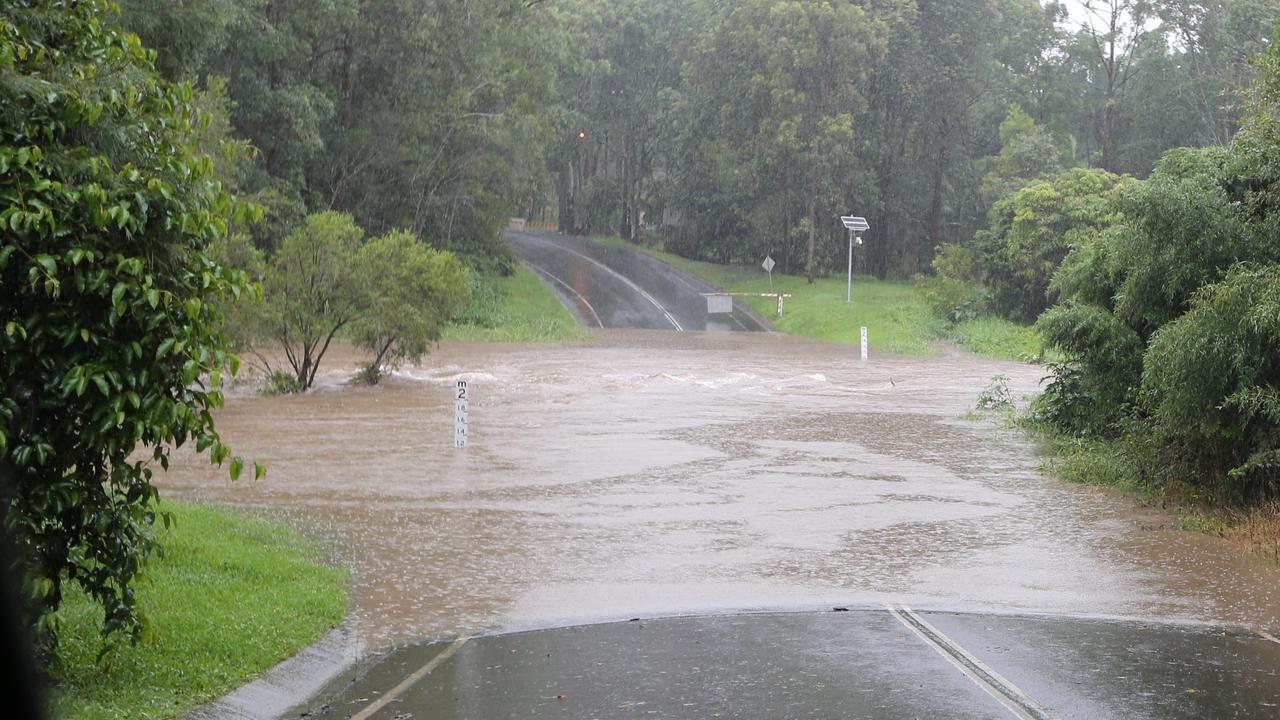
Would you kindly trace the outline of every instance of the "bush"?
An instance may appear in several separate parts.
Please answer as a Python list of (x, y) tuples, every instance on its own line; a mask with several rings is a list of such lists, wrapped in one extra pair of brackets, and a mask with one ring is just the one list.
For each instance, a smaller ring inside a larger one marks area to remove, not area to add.
[(1102, 171), (1076, 168), (1048, 180), (1036, 181), (999, 201), (991, 208), (989, 227), (975, 235), (975, 242), (981, 254), (981, 280), (990, 292), (992, 309), (1002, 316), (1018, 322), (1032, 322), (1057, 299), (1050, 282), (1070, 249), (1087, 243), (1101, 229), (1116, 221), (1119, 216), (1110, 202), (1110, 194), (1123, 183), (1120, 177)]
[(1009, 378), (1003, 375), (992, 376), (991, 382), (979, 395), (976, 405), (977, 409), (990, 411), (1011, 409), (1014, 405), (1014, 400), (1008, 384)]
[[(168, 468), (171, 448), (188, 443), (220, 463), (230, 456), (214, 427), (212, 412), (222, 404), (222, 373), (237, 366), (221, 333), (223, 304), (253, 290), (244, 276), (216, 265), (209, 248), (226, 235), (228, 223), (249, 221), (256, 212), (226, 194), (211, 163), (199, 150), (210, 117), (195, 105), (192, 88), (162, 81), (137, 37), (114, 30), (109, 3), (10, 1), (0, 4), (0, 227), (0, 285), (6, 296), (0, 307), (0, 357), (5, 381), (0, 385), (0, 521), (22, 552), (2, 558), (26, 577), (25, 595), (47, 648), (55, 642), (64, 585), (78, 584), (104, 609), (103, 634), (138, 637), (143, 629), (133, 585), (155, 545), (156, 525), (170, 518), (154, 509), (153, 467)], [(231, 477), (240, 474), (244, 460), (231, 458)]]
[(295, 374), (286, 370), (276, 370), (269, 372), (260, 390), (261, 395), (271, 396), (295, 394), (301, 393), (305, 390)]
[(379, 383), (384, 374), (379, 364), (374, 363), (370, 363), (361, 366), (349, 381), (351, 385), (375, 386)]
[(932, 263), (933, 276), (916, 276), (916, 289), (922, 300), (934, 315), (943, 319), (952, 325), (977, 318), (986, 311), (987, 297), (983, 287), (976, 281), (978, 258), (974, 249), (952, 244), (946, 244), (939, 247)]
[(1259, 102), (1230, 148), (1182, 149), (1166, 152), (1148, 181), (1124, 184), (1112, 197), (1121, 221), (1071, 250), (1052, 283), (1064, 300), (1042, 316), (1037, 326), (1048, 343), (1064, 351), (1066, 362), (1054, 368), (1055, 380), (1034, 407), (1035, 417), (1090, 442), (1123, 442), (1146, 484), (1184, 483), (1215, 500), (1256, 503), (1280, 495), (1280, 242), (1280, 168), (1274, 159), (1280, 155), (1280, 43), (1273, 43), (1265, 62)]
[(1220, 472), (1227, 471), (1231, 493), (1239, 499), (1259, 499), (1280, 493), (1280, 265), (1254, 266), (1243, 264), (1233, 268), (1222, 282), (1204, 288), (1194, 297), (1191, 310), (1156, 333), (1146, 356), (1142, 383), (1151, 409), (1153, 429), (1168, 447), (1193, 449), (1179, 454), (1186, 471), (1201, 475), (1200, 484), (1211, 484)]

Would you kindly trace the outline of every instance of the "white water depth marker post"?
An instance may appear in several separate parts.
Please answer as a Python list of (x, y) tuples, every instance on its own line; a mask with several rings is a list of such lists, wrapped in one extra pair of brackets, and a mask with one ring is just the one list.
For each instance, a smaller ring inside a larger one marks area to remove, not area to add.
[(466, 449), (468, 442), (469, 386), (466, 380), (459, 379), (456, 384), (455, 401), (455, 448)]
[(868, 329), (864, 325), (861, 329), (861, 360), (864, 361), (868, 360)]

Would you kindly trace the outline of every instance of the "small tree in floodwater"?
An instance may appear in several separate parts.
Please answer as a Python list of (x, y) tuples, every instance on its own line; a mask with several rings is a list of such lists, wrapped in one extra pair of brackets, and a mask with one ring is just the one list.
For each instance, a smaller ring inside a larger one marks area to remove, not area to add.
[(376, 384), (385, 368), (396, 365), (406, 360), (417, 361), (439, 337), (454, 311), (469, 299), (471, 286), (470, 272), (452, 253), (431, 249), (409, 232), (396, 231), (370, 241), (358, 251), (355, 265), (362, 294), (359, 315), (353, 322), (353, 336), (357, 345), (373, 354), (373, 360), (363, 373), (363, 379), (370, 384)]
[[(312, 387), (321, 360), (339, 331), (356, 318), (361, 302), (361, 291), (353, 268), (363, 233), (348, 214), (324, 212), (308, 216), (303, 224), (288, 234), (269, 266), (264, 283), (265, 302), (262, 308), (264, 333), (279, 344), (296, 379), (296, 389), (301, 392)], [(274, 376), (269, 360), (259, 352), (254, 352)]]

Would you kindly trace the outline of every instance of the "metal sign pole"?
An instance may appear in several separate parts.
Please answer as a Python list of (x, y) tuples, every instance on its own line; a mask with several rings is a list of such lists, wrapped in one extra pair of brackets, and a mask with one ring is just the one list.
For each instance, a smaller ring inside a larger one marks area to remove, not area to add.
[(847, 303), (851, 303), (851, 288), (852, 266), (852, 256), (854, 233), (853, 229), (850, 229), (848, 239), (848, 263), (847, 296)]

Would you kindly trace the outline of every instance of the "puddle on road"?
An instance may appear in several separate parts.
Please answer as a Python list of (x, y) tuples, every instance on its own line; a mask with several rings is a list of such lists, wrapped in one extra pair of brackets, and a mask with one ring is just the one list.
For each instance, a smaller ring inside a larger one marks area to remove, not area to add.
[[(201, 460), (186, 458), (160, 481), (166, 495), (275, 509), (337, 541), (354, 571), (353, 616), (369, 647), (454, 633), (696, 611), (905, 602), (929, 608), (1011, 610), (1199, 620), (1274, 626), (1280, 618), (1280, 567), (1242, 554), (1218, 539), (1168, 529), (1168, 518), (1137, 509), (1129, 498), (1040, 476), (1031, 446), (1015, 433), (960, 419), (995, 374), (1009, 375), (1015, 395), (1033, 392), (1043, 369), (952, 354), (936, 358), (879, 358), (862, 365), (849, 349), (774, 335), (607, 331), (577, 346), (508, 346), (446, 342), (425, 367), (405, 370), (376, 389), (341, 386), (358, 359), (341, 353), (331, 360), (319, 391), (300, 397), (232, 396), (217, 422), (236, 451), (270, 466), (266, 480), (231, 482)], [(452, 383), (460, 377), (471, 381), (471, 448), (452, 448)]]

